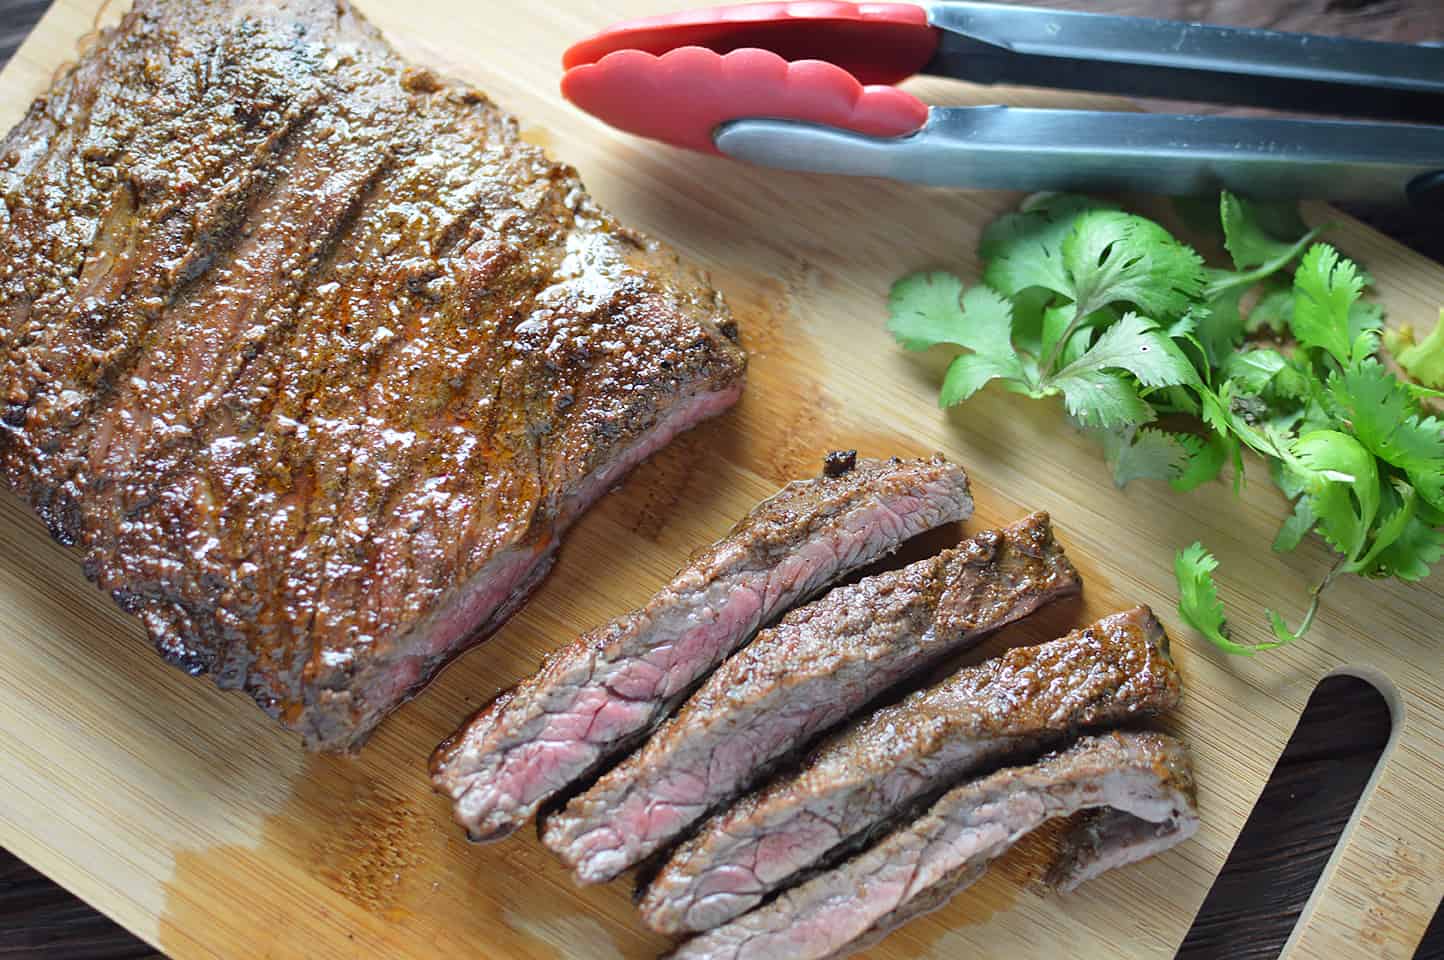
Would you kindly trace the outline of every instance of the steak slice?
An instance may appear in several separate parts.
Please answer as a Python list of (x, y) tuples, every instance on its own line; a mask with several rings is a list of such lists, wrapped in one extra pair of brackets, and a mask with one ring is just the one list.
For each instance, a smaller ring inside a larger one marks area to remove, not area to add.
[(634, 465), (694, 423), (723, 411), (739, 396), (746, 362), (721, 295), (665, 248), (622, 227), (589, 198), (574, 172), (521, 140), (516, 122), (476, 91), (406, 64), (344, 0), (139, 0), (3, 141), (0, 165), (0, 473), (63, 541), (83, 547), (87, 574), (141, 620), (167, 660), (247, 692), (315, 749), (356, 749), (384, 715), (422, 687), (447, 660), (505, 621), (544, 576), (563, 530)]
[(547, 820), (544, 841), (586, 883), (607, 880), (651, 855), (704, 815), (758, 781), (781, 758), (802, 748), (817, 734), (843, 720), (910, 673), (951, 652), (968, 648), (989, 632), (1030, 613), (1048, 601), (1081, 590), (1079, 577), (1054, 539), (1047, 515), (1039, 512), (1003, 530), (985, 532), (952, 550), (832, 591), (818, 601), (794, 611), (724, 663), (646, 745), (603, 776), (598, 783)]
[(865, 852), (785, 893), (762, 907), (684, 944), (673, 956), (685, 960), (817, 960), (839, 956), (874, 941), (914, 915), (937, 906), (982, 875), (982, 868), (1046, 820), (1100, 807), (1109, 811), (1111, 822), (1138, 822), (1157, 839), (1148, 848), (1151, 853), (1186, 840), (1198, 827), (1191, 759), (1182, 743), (1161, 734), (1116, 732), (1087, 738), (1032, 765), (1004, 769), (945, 793), (923, 816), (891, 833)]
[(1176, 844), (1194, 831), (1196, 824), (1190, 820), (1153, 822), (1134, 816), (1125, 810), (1109, 808), (1092, 811), (1064, 837), (1061, 851), (1047, 878), (1049, 883), (1062, 892), (1070, 892), (1083, 883), (1109, 870), (1141, 860)]
[(760, 504), (722, 540), (695, 555), (647, 605), (588, 633), (550, 656), (537, 674), (496, 698), (438, 747), (431, 761), (434, 787), (453, 800), (455, 818), (475, 840), (500, 838), (524, 823), (543, 802), (623, 751), (652, 729), (691, 688), (766, 622), (838, 578), (896, 549), (902, 542), (929, 529), (970, 516), (972, 508), (965, 471), (940, 459), (843, 462), (831, 458), (823, 477), (793, 483)]
[(823, 740), (795, 774), (775, 780), (709, 820), (670, 856), (640, 900), (647, 925), (667, 933), (706, 930), (748, 911), (771, 892), (794, 882), (799, 873), (832, 858), (917, 802), (973, 770), (1062, 740), (1080, 727), (1115, 723), (1172, 709), (1180, 698), (1181, 684), (1161, 626), (1145, 606), (1105, 618), (1061, 639), (1033, 647), (1016, 649), (910, 695)]

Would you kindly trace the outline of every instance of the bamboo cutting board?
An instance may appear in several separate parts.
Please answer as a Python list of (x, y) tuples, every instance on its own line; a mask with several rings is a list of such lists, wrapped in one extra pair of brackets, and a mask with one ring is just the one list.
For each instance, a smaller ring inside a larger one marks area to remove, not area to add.
[[(1308, 642), (1253, 661), (1220, 656), (1176, 618), (1172, 550), (1199, 537), (1221, 557), (1223, 590), (1244, 640), (1264, 636), (1264, 603), (1297, 617), (1307, 588), (1324, 570), (1327, 552), (1316, 541), (1283, 558), (1266, 549), (1286, 508), (1267, 482), (1252, 482), (1239, 499), (1222, 483), (1183, 497), (1149, 481), (1116, 491), (1098, 451), (1051, 406), (989, 391), (950, 414), (933, 405), (942, 357), (903, 355), (883, 332), (884, 294), (896, 274), (934, 263), (976, 278), (977, 231), (1018, 197), (769, 172), (631, 140), (577, 113), (556, 95), (561, 50), (615, 18), (665, 9), (660, 0), (433, 0), (424, 4), (363, 0), (359, 3), (406, 55), (473, 81), (522, 118), (528, 138), (578, 166), (593, 192), (627, 222), (666, 239), (709, 267), (734, 306), (752, 359), (749, 389), (737, 410), (687, 435), (642, 467), (575, 527), (551, 576), (523, 613), (384, 725), (359, 760), (308, 756), (248, 702), (162, 665), (137, 626), (83, 579), (74, 555), (51, 542), (14, 496), (0, 494), (0, 842), (159, 948), (177, 957), (647, 957), (666, 946), (637, 922), (625, 882), (577, 890), (529, 833), (490, 847), (469, 847), (426, 781), (423, 763), (434, 744), (477, 706), (533, 669), (544, 652), (647, 598), (695, 546), (710, 541), (785, 479), (815, 473), (826, 450), (854, 446), (866, 455), (943, 453), (969, 467), (979, 504), (972, 531), (1047, 508), (1087, 582), (1086, 599), (1046, 612), (992, 640), (974, 660), (1014, 644), (1042, 640), (1133, 602), (1149, 602), (1169, 626), (1186, 683), (1186, 703), (1169, 724), (1195, 748), (1204, 829), (1193, 842), (1059, 897), (1039, 882), (1057, 831), (1029, 838), (947, 908), (910, 924), (868, 954), (879, 959), (964, 956), (1134, 958), (1170, 956), (1185, 934), (1318, 679), (1335, 672), (1355, 672), (1379, 684), (1394, 705), (1395, 729), (1387, 752), (1292, 942), (1294, 957), (1408, 957), (1444, 893), (1444, 802), (1438, 780), (1444, 745), (1444, 589), (1439, 578), (1417, 587), (1349, 580), (1331, 590)], [(1444, 300), (1444, 269), (1321, 207), (1310, 214), (1337, 222), (1329, 238), (1368, 266), (1394, 321), (1429, 326)], [(0, 122), (8, 128), (104, 15), (101, 0), (60, 0), (0, 78)], [(1087, 98), (981, 91), (930, 81), (918, 89), (934, 101), (1084, 104)]]

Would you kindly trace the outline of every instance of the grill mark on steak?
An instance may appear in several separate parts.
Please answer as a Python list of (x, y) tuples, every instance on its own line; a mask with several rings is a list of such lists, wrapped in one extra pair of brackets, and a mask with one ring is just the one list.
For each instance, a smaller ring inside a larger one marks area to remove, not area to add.
[(4, 140), (0, 168), (7, 236), (0, 238), (0, 405), (0, 470), (60, 538), (86, 548), (87, 572), (139, 618), (170, 661), (246, 691), (319, 749), (356, 748), (385, 713), (415, 692), (449, 658), (501, 622), (542, 578), (563, 528), (634, 465), (678, 433), (735, 402), (746, 366), (727, 307), (706, 280), (654, 243), (625, 230), (591, 202), (574, 173), (520, 140), (516, 123), (477, 92), (407, 66), (348, 5), (327, 0), (142, 0)]
[[(365, 285), (367, 264), (389, 233), (387, 210), (398, 204), (432, 205), (442, 212), (451, 193), (438, 193), (435, 180), (399, 164), (384, 185), (387, 201), (379, 201), (380, 185), (375, 187), (307, 299), (295, 312), (305, 317), (275, 353), (262, 356), (222, 400), (224, 418), (207, 439), (212, 446), (263, 443), (266, 463), (275, 455), (285, 461), (304, 464), (335, 464), (328, 485), (337, 500), (345, 499), (351, 460), (339, 461), (335, 450), (328, 454), (299, 438), (309, 432), (308, 421), (317, 416), (318, 398), (331, 397), (362, 372), (376, 369), (376, 350), (348, 350), (349, 342), (379, 343), (382, 350), (403, 335), (384, 342), (376, 339), (377, 328), (390, 317), (384, 306), (411, 286), (415, 268), (404, 269), (391, 286)], [(259, 569), (276, 574), (263, 589), (278, 607), (296, 583), (322, 583), (323, 573), (319, 567), (331, 546), (328, 533), (341, 520), (331, 509), (314, 516), (308, 508), (314, 500), (302, 496), (296, 506), (305, 512), (286, 546), (304, 557), (305, 574), (262, 562)], [(448, 238), (479, 203), (480, 189), (463, 195), (464, 207), (434, 238), (422, 232), (390, 240), (390, 254), (407, 257), (403, 265), (437, 252), (444, 256), (450, 246)], [(268, 626), (287, 631), (262, 647), (282, 650), (313, 631), (318, 605), (307, 602), (301, 623), (285, 619)], [(246, 513), (224, 516), (235, 529), (236, 554), (249, 557), (260, 550), (270, 531), (245, 528)], [(211, 472), (216, 483), (233, 485), (238, 472), (219, 467)], [(257, 493), (243, 488), (232, 490), (225, 500), (235, 503)], [(335, 421), (346, 412), (326, 411), (325, 420)], [(283, 391), (276, 386), (295, 379), (294, 389)], [(308, 358), (325, 355), (325, 363), (309, 363)]]
[[(403, 407), (409, 390), (426, 399), (417, 414), (424, 418), (436, 404), (435, 386), (424, 379), (415, 357), (428, 355), (419, 345), (435, 341), (429, 330), (446, 313), (452, 326), (466, 323), (464, 311), (431, 304), (416, 295), (413, 281), (435, 261), (448, 262), (465, 222), (494, 201), (495, 185), (471, 188), (467, 156), (489, 142), (484, 116), (442, 114), (456, 128), (445, 128), (425, 109), (414, 112), (407, 125), (418, 128), (411, 152), (427, 152), (426, 163), (400, 163), (384, 194), (362, 214), (341, 260), (319, 287), (336, 287), (335, 295), (304, 309), (309, 320), (285, 355), (286, 366), (272, 376), (284, 383), (291, 368), (302, 374), (303, 389), (294, 401), (281, 395), (258, 416), (291, 460), (329, 465), (324, 474), (333, 507), (322, 517), (307, 516), (299, 534), (317, 560), (306, 568), (305, 582), (314, 584), (315, 596), (303, 628), (290, 634), (300, 638), (320, 631), (347, 637), (376, 632), (376, 623), (357, 627), (343, 618), (359, 610), (369, 592), (410, 587), (407, 558), (376, 558), (374, 531), (383, 527), (388, 516), (398, 518), (396, 527), (404, 536), (412, 531), (393, 504), (408, 486), (431, 480), (421, 462), (431, 446), (414, 418), (392, 434), (397, 442), (363, 443), (364, 461), (357, 465), (354, 435), (376, 416), (376, 407)], [(300, 667), (314, 683), (326, 670), (326, 647), (317, 644)], [(360, 581), (353, 573), (368, 564), (391, 571), (382, 583)], [(397, 236), (396, 230), (402, 211), (424, 220), (426, 228)], [(398, 266), (379, 274), (369, 265), (378, 248), (384, 249)], [(293, 571), (284, 572), (273, 588), (279, 599), (302, 578)], [(452, 469), (461, 478), (476, 477), (476, 469), (460, 463)], [(320, 425), (303, 435), (282, 425), (293, 423)], [(318, 565), (339, 554), (343, 566), (327, 570)], [(347, 424), (353, 432), (331, 432), (325, 424)], [(384, 396), (376, 396), (388, 376), (393, 384)], [(461, 158), (449, 168), (442, 160), (449, 154)], [(402, 348), (412, 352), (410, 361), (396, 357)], [(447, 364), (444, 374), (455, 377), (455, 369)], [(310, 360), (323, 355), (324, 367)], [(470, 120), (484, 121), (480, 130)]]
[(707, 929), (742, 914), (772, 892), (795, 881), (801, 872), (837, 856), (916, 802), (963, 775), (1008, 757), (1058, 742), (1075, 730), (1163, 712), (1177, 704), (1182, 688), (1161, 626), (1145, 606), (1108, 617), (1051, 643), (1014, 650), (910, 695), (823, 740), (797, 772), (771, 782), (705, 822), (664, 864), (640, 901), (644, 920), (658, 931), (673, 933)]
[(1110, 823), (1140, 820), (1157, 839), (1150, 852), (1184, 841), (1198, 825), (1191, 762), (1186, 748), (1174, 738), (1154, 733), (1115, 732), (1081, 739), (1072, 746), (1026, 766), (1006, 768), (945, 793), (922, 817), (898, 829), (865, 852), (791, 890), (756, 910), (688, 942), (672, 955), (679, 960), (767, 960), (822, 960), (841, 956), (877, 940), (910, 917), (938, 906), (979, 877), (987, 864), (1045, 821), (1084, 810), (1107, 809)]
[(1007, 528), (985, 532), (954, 549), (835, 590), (809, 605), (793, 611), (720, 666), (674, 717), (659, 727), (643, 748), (624, 760), (547, 822), (544, 840), (585, 884), (609, 880), (659, 850), (703, 816), (757, 782), (778, 763), (912, 673), (948, 654), (969, 648), (988, 634), (1058, 597), (1079, 592), (1082, 583), (1053, 537), (1047, 514), (1037, 513)]
[[(220, 551), (225, 533), (209, 511), (191, 505), (216, 501), (203, 470), (203, 441), (213, 404), (265, 346), (294, 326), (301, 292), (328, 260), (361, 203), (376, 188), (393, 157), (386, 145), (339, 152), (317, 145), (314, 126), (345, 122), (353, 132), (369, 129), (375, 138), (386, 130), (374, 116), (319, 111), (312, 120), (311, 138), (300, 137), (296, 149), (284, 158), (270, 188), (257, 197), (247, 218), (256, 225), (159, 321), (153, 345), (136, 364), (92, 440), (87, 518), (87, 564), (101, 588), (125, 591), (128, 606), (146, 605), (151, 619), (164, 617), (168, 606), (183, 609), (202, 637), (168, 653), (193, 669), (214, 671), (221, 686), (236, 685), (238, 660), (227, 656), (243, 634), (219, 626), (213, 632), (200, 617), (213, 603), (203, 579), (223, 583), (236, 556), (196, 556), (192, 564), (172, 570), (165, 559), (196, 547), (185, 540), (197, 529)], [(400, 98), (376, 111), (393, 122), (400, 117)], [(180, 488), (194, 491), (183, 505), (171, 493)]]
[[(245, 558), (232, 549), (215, 513), (217, 495), (205, 470), (205, 436), (213, 406), (253, 360), (298, 323), (296, 305), (329, 261), (363, 204), (374, 198), (398, 148), (387, 135), (407, 115), (403, 92), (384, 90), (364, 97), (343, 96), (307, 105), (305, 125), (274, 158), (275, 168), (247, 211), (248, 230), (163, 317), (96, 439), (88, 509), (109, 514), (88, 519), (87, 566), (103, 588), (124, 590), (127, 607), (139, 613), (156, 635), (189, 640), (159, 645), (168, 658), (194, 672), (213, 671), (220, 686), (244, 686), (255, 655), (245, 645), (246, 627), (216, 616), (215, 593), (227, 590), (232, 566)], [(335, 65), (331, 81), (346, 88), (362, 86), (372, 65), (363, 58)], [(199, 530), (213, 549), (178, 568), (166, 559), (197, 550), (191, 539)], [(349, 140), (331, 144), (336, 128), (346, 129)], [(97, 534), (103, 531), (123, 531), (109, 543)]]
[(438, 748), (432, 759), (433, 784), (453, 801), (455, 817), (474, 839), (498, 838), (518, 828), (549, 798), (599, 767), (652, 728), (696, 682), (773, 617), (838, 578), (886, 554), (916, 534), (970, 515), (972, 507), (964, 471), (937, 458), (929, 461), (863, 461), (845, 475), (793, 482), (759, 505), (722, 540), (699, 552), (647, 605), (594, 630), (550, 656), (538, 673), (481, 710)]
[[(34, 230), (61, 226), (77, 238), (53, 259), (36, 261), (27, 273), (50, 286), (53, 309), (35, 313), (21, 363), (8, 365), (13, 444), (5, 463), (7, 477), (37, 508), (64, 542), (76, 542), (79, 523), (75, 507), (84, 484), (82, 464), (97, 409), (105, 406), (148, 346), (165, 307), (209, 266), (215, 254), (227, 248), (249, 199), (269, 181), (268, 161), (306, 111), (310, 77), (305, 55), (292, 40), (261, 32), (225, 31), (180, 5), (141, 4), (97, 52), (96, 97), (84, 126), (62, 152), (73, 172), (64, 183), (68, 195), (82, 181), (91, 188), (57, 207), (48, 202)], [(59, 177), (37, 176), (6, 186), (23, 205)], [(93, 249), (96, 243), (123, 248), (121, 257)]]

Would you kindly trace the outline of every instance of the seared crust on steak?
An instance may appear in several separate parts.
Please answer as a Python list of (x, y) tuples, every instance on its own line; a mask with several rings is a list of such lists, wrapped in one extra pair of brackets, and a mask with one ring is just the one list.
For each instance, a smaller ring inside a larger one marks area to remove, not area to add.
[(762, 625), (842, 576), (887, 554), (913, 536), (972, 514), (966, 474), (961, 468), (934, 457), (928, 460), (861, 460), (813, 479), (793, 482), (755, 508), (725, 538), (698, 552), (645, 606), (591, 632), (552, 654), (539, 672), (491, 702), (439, 747), (432, 758), (433, 785), (453, 801), (455, 818), (474, 839), (496, 839), (517, 829), (547, 800), (623, 752), (651, 730), (693, 686)]
[(945, 793), (924, 815), (892, 832), (865, 852), (785, 893), (756, 910), (687, 942), (672, 956), (680, 960), (821, 960), (839, 957), (872, 942), (918, 913), (935, 908), (979, 877), (986, 865), (1046, 820), (1085, 810), (1105, 810), (1112, 821), (1136, 823), (1155, 840), (1151, 853), (1191, 837), (1198, 824), (1191, 761), (1186, 748), (1175, 739), (1156, 733), (1117, 732), (1089, 737), (1030, 765), (1006, 768)]
[(1037, 646), (1015, 649), (910, 695), (829, 736), (810, 754), (799, 771), (776, 779), (707, 821), (671, 855), (642, 897), (641, 907), (647, 924), (663, 932), (703, 931), (742, 914), (774, 891), (795, 882), (802, 873), (839, 856), (906, 813), (915, 804), (975, 770), (1059, 742), (1081, 728), (1117, 723), (1168, 711), (1181, 699), (1181, 680), (1169, 656), (1163, 628), (1145, 606), (1103, 619), (1066, 637)]
[(591, 201), (574, 172), (520, 140), (516, 123), (478, 92), (404, 63), (344, 1), (140, 0), (0, 145), (0, 472), (64, 542), (82, 546), (88, 575), (138, 617), (169, 661), (245, 691), (317, 749), (357, 748), (384, 715), (426, 683), (443, 663), (505, 620), (543, 576), (564, 528), (640, 459), (737, 398), (746, 362), (720, 294), (661, 246), (622, 227)]
[(1080, 579), (1054, 539), (1047, 515), (1038, 513), (1002, 530), (984, 532), (954, 548), (892, 572), (885, 572), (839, 588), (788, 615), (726, 661), (647, 743), (547, 820), (544, 839), (583, 883), (607, 880), (659, 850), (697, 820), (757, 782), (782, 759), (801, 750), (820, 733), (847, 718), (908, 675), (950, 653), (968, 648), (992, 631), (1030, 613), (1048, 601), (1081, 590)]

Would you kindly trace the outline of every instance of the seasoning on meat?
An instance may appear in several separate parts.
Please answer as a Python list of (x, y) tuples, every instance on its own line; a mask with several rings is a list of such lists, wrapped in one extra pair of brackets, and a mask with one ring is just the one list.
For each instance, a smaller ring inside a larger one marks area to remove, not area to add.
[(505, 621), (544, 576), (563, 529), (639, 461), (738, 398), (746, 361), (718, 292), (661, 246), (625, 229), (592, 202), (574, 173), (520, 140), (516, 123), (478, 92), (404, 63), (344, 0), (291, 0), (269, 4), (224, 0), (142, 0), (62, 78), (0, 146), (0, 472), (64, 542), (82, 546), (88, 575), (140, 619), (167, 660), (247, 692), (315, 749), (357, 748), (383, 716), (422, 687), (446, 661)]
[(856, 450), (847, 450), (845, 451), (834, 451), (828, 454), (824, 461), (824, 474), (829, 477), (835, 477), (843, 475), (852, 470), (856, 464)]
[(662, 848), (693, 823), (760, 780), (783, 758), (798, 751), (818, 734), (840, 722), (911, 673), (952, 652), (967, 649), (990, 632), (1028, 614), (1050, 600), (1080, 591), (1081, 581), (1053, 537), (1047, 514), (1037, 513), (1003, 530), (989, 531), (931, 558), (839, 588), (789, 614), (725, 662), (651, 739), (545, 823), (544, 841), (587, 883), (608, 880)]
[[(754, 911), (686, 943), (671, 956), (679, 960), (822, 960), (845, 954), (873, 942), (918, 913), (935, 908), (981, 876), (987, 864), (1047, 820), (1085, 810), (1106, 810), (1109, 823), (1138, 824), (1134, 829), (1109, 831), (1108, 838), (1123, 838), (1132, 853), (1145, 852), (1130, 841), (1134, 831), (1154, 838), (1145, 851), (1152, 853), (1191, 837), (1198, 825), (1191, 760), (1185, 747), (1173, 738), (1154, 733), (1115, 732), (1081, 739), (1074, 745), (1027, 766), (1007, 768), (945, 793), (926, 813), (839, 866), (818, 875)], [(1103, 857), (1111, 867), (1127, 860)]]
[(752, 510), (724, 539), (695, 555), (647, 605), (595, 630), (553, 654), (538, 673), (481, 710), (436, 751), (432, 761), (433, 784), (454, 802), (454, 815), (474, 839), (498, 838), (521, 826), (543, 802), (637, 742), (707, 673), (775, 616), (853, 570), (887, 554), (913, 536), (972, 514), (966, 475), (961, 468), (937, 458), (926, 460), (862, 460), (844, 474), (794, 482)]
[(672, 854), (640, 900), (647, 924), (668, 934), (708, 929), (747, 911), (802, 872), (837, 856), (906, 811), (909, 805), (983, 766), (1056, 743), (1080, 728), (1121, 722), (1170, 710), (1180, 700), (1181, 681), (1168, 653), (1166, 635), (1148, 608), (1140, 607), (1102, 619), (1061, 639), (1009, 652), (910, 695), (823, 740), (796, 773), (776, 779), (710, 819)]

